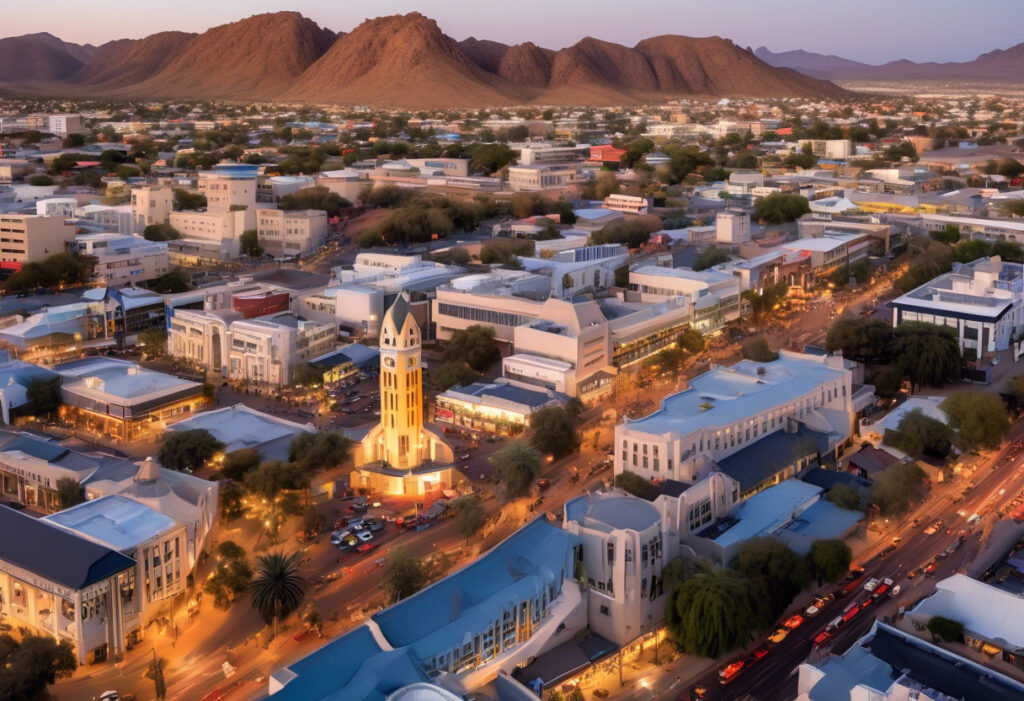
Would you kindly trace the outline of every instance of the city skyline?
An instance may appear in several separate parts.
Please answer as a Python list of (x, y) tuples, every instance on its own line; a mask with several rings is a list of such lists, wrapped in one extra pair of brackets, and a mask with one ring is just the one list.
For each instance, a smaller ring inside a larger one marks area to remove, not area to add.
[[(756, 48), (763, 45), (776, 52), (800, 49), (876, 64), (903, 58), (915, 61), (968, 61), (983, 53), (1016, 45), (1022, 39), (1016, 29), (1024, 18), (1024, 5), (1011, 5), (993, 0), (966, 4), (948, 0), (907, 0), (885, 8), (885, 31), (872, 31), (864, 14), (859, 30), (838, 35), (830, 31), (808, 34), (805, 19), (817, 16), (816, 27), (855, 20), (847, 4), (798, 0), (785, 6), (738, 0), (736, 11), (725, 14), (712, 5), (654, 0), (646, 5), (647, 12), (624, 23), (620, 7), (607, 2), (586, 3), (570, 0), (553, 8), (535, 0), (508, 6), (430, 1), (415, 3), (388, 0), (373, 5), (373, 17), (418, 11), (436, 21), (444, 32), (458, 41), (470, 36), (511, 44), (529, 41), (555, 50), (569, 46), (587, 36), (630, 45), (644, 38), (660, 34), (725, 37), (744, 47)], [(103, 19), (106, 8), (95, 0), (72, 3), (58, 0), (20, 9), (15, 16), (6, 18), (4, 37), (47, 31), (69, 42), (99, 44), (115, 39), (136, 38), (167, 30), (201, 32), (213, 26), (237, 21), (253, 14), (294, 9), (332, 31), (349, 31), (367, 18), (365, 8), (332, 6), (305, 0), (284, 5), (266, 0), (244, 3), (228, 0), (213, 7), (195, 0), (184, 0), (172, 6), (145, 2), (120, 13), (116, 24)], [(898, 43), (890, 40), (902, 26), (908, 30)]]

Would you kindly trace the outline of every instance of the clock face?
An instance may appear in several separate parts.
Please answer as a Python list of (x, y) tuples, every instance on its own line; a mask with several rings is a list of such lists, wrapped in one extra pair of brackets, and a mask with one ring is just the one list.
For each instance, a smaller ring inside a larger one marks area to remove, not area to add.
[(393, 367), (395, 366), (395, 362), (394, 358), (390, 357), (386, 357), (385, 356), (384, 361), (385, 366), (389, 367)]
[(417, 359), (414, 357), (409, 357), (407, 363), (408, 367), (413, 367), (416, 365)]

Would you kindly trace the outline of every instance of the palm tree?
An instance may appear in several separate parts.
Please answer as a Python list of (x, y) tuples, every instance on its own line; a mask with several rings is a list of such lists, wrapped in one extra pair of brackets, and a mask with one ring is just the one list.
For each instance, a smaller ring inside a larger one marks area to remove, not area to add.
[(495, 469), (499, 484), (498, 490), (501, 501), (506, 502), (529, 494), (535, 480), (540, 476), (543, 458), (540, 452), (531, 444), (523, 440), (515, 440), (507, 443), (491, 455), (490, 460)]
[(288, 555), (278, 551), (257, 557), (257, 574), (251, 583), (253, 608), (257, 610), (266, 623), (274, 623), (274, 633), (276, 638), (276, 628), (278, 620), (287, 616), (301, 605), (305, 597), (306, 581), (299, 573), (301, 555), (298, 551)]

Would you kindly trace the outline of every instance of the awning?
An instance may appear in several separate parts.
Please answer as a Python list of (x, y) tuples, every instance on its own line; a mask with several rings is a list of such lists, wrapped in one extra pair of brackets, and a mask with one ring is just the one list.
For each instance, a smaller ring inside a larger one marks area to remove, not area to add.
[(990, 656), (994, 656), (1000, 653), (1001, 651), (1000, 649), (990, 644), (986, 643), (982, 646), (981, 651), (985, 654)]

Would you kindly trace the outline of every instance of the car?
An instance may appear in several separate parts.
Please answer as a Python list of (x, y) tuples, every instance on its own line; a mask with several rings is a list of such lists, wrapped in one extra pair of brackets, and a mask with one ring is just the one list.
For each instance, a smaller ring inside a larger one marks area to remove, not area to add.
[(803, 624), (805, 619), (801, 615), (797, 614), (787, 619), (783, 624), (784, 627), (788, 629), (793, 630), (797, 628)]
[(357, 538), (362, 542), (368, 542), (373, 539), (372, 533), (368, 530), (363, 529), (356, 532)]
[(875, 578), (872, 578), (865, 582), (862, 588), (866, 591), (872, 592), (876, 589), (879, 584), (879, 580)]
[(804, 615), (807, 617), (814, 617), (820, 613), (821, 609), (817, 603), (811, 605), (804, 610)]
[(769, 636), (768, 635), (767, 641), (774, 644), (778, 644), (782, 642), (786, 638), (789, 633), (788, 629), (783, 627), (776, 630)]
[(382, 520), (374, 517), (364, 519), (363, 524), (365, 528), (372, 532), (379, 532), (384, 528), (384, 524)]
[(835, 598), (834, 594), (830, 593), (826, 593), (815, 597), (815, 600), (820, 609), (826, 605), (834, 600)]
[(357, 552), (363, 553), (367, 552), (376, 548), (379, 544), (375, 542), (361, 542), (356, 548)]
[(908, 579), (915, 579), (920, 573), (920, 569), (916, 569), (918, 570), (913, 570), (908, 573), (907, 576)]
[(827, 630), (822, 630), (814, 639), (814, 645), (821, 645), (828, 641), (832, 637), (831, 633)]
[(895, 546), (899, 544), (902, 540), (902, 537), (898, 536), (894, 536), (891, 541), (891, 544)]
[(751, 660), (756, 660), (760, 659), (764, 657), (769, 653), (769, 648), (762, 646), (755, 649), (752, 653), (750, 657)]
[(545, 478), (541, 478), (536, 481), (536, 485), (539, 491), (544, 491), (550, 487), (550, 481)]
[(744, 661), (740, 660), (729, 665), (719, 671), (719, 680), (720, 684), (725, 685), (733, 681), (745, 665)]
[(935, 562), (931, 562), (924, 568), (924, 572), (926, 575), (931, 574), (933, 573), (936, 567), (936, 563)]
[(707, 691), (706, 687), (699, 684), (692, 689), (691, 693), (692, 697), (698, 699), (702, 699), (706, 697)]
[(874, 599), (870, 596), (861, 602), (860, 607), (861, 609), (865, 609), (869, 607), (873, 603)]

